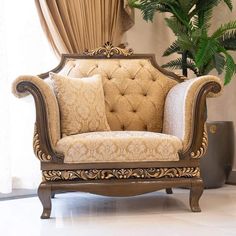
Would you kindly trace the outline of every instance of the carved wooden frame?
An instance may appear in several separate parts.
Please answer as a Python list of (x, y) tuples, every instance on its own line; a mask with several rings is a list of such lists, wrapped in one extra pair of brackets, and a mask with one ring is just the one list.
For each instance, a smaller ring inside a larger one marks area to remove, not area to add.
[[(36, 123), (34, 137), (34, 149), (36, 156), (41, 160), (41, 168), (44, 179), (40, 185), (38, 190), (38, 194), (43, 206), (43, 212), (41, 218), (49, 218), (51, 210), (51, 198), (53, 194), (62, 191), (83, 191), (105, 195), (114, 196), (129, 196), (154, 191), (165, 188), (167, 189), (167, 193), (171, 193), (170, 188), (184, 186), (190, 188), (190, 206), (192, 210), (196, 212), (200, 211), (199, 203), (199, 199), (203, 191), (203, 183), (200, 177), (199, 162), (199, 158), (205, 151), (207, 147), (207, 137), (204, 128), (206, 117), (206, 98), (208, 93), (218, 93), (221, 89), (220, 85), (215, 82), (207, 82), (201, 89), (198, 94), (194, 104), (194, 120), (191, 135), (191, 141), (187, 149), (184, 153), (179, 153), (180, 157), (180, 161), (166, 162), (145, 162), (123, 163), (99, 163), (67, 164), (63, 163), (63, 156), (55, 152), (50, 143), (47, 120), (46, 105), (44, 98), (37, 87), (31, 82), (22, 81), (17, 86), (17, 92), (30, 92), (34, 98), (36, 109)], [(184, 81), (185, 77), (177, 75), (160, 67), (156, 62), (154, 54), (132, 54), (132, 50), (120, 49), (109, 44), (99, 49), (96, 49), (91, 52), (86, 52), (87, 55), (71, 54), (63, 54), (60, 63), (57, 67), (46, 73), (40, 74), (39, 77), (43, 79), (48, 77), (50, 72), (59, 72), (64, 66), (68, 59), (100, 59), (109, 58), (110, 61), (114, 58), (125, 59), (149, 59), (152, 65), (164, 74), (180, 83)], [(95, 178), (91, 177), (91, 173), (95, 173), (101, 178)], [(107, 190), (102, 190), (98, 188), (107, 184)], [(128, 175), (123, 174), (121, 179), (118, 174), (118, 172), (128, 173)], [(150, 171), (154, 174), (150, 178)], [(182, 174), (184, 169), (187, 174)], [(146, 173), (141, 176), (140, 173)]]

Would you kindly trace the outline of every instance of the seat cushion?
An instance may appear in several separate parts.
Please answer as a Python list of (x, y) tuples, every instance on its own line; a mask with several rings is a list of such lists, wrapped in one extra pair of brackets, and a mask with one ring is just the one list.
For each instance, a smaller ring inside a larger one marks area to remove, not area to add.
[(102, 163), (111, 162), (133, 162), (156, 161), (178, 161), (179, 159), (178, 153), (182, 148), (182, 143), (180, 139), (174, 136), (159, 133), (140, 131), (112, 131), (108, 132), (95, 132), (73, 135), (65, 137), (58, 141), (56, 149), (59, 153), (63, 153), (65, 157), (64, 162), (67, 163), (95, 163), (104, 162)]
[(61, 130), (62, 136), (66, 136), (81, 133), (96, 131), (109, 131), (110, 129), (107, 120), (105, 110), (105, 103), (101, 77), (100, 75), (94, 75), (90, 77), (80, 78), (74, 78), (58, 75), (54, 73), (50, 73), (50, 76), (53, 81), (53, 84), (57, 98), (59, 106), (61, 119)]

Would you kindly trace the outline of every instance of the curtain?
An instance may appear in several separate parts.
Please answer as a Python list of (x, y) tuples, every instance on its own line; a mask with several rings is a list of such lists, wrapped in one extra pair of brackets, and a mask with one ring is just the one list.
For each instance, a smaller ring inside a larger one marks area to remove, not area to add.
[(0, 137), (0, 193), (10, 193), (13, 188), (24, 188), (33, 189), (37, 188), (41, 180), (40, 163), (34, 154), (32, 144), (34, 123), (35, 119), (35, 108), (33, 100), (31, 96), (20, 99), (15, 98), (11, 91), (11, 84), (16, 77), (23, 74), (31, 74), (35, 75), (49, 70), (57, 65), (58, 61), (55, 56), (48, 43), (41, 28), (34, 2), (31, 0), (18, 1), (12, 0), (1, 0), (0, 15), (0, 107), (0, 128), (1, 132)]
[(81, 53), (85, 51), (85, 49), (93, 49), (103, 45), (105, 42), (109, 41), (118, 46), (121, 42), (123, 33), (129, 29), (134, 23), (133, 15), (133, 10), (129, 8), (127, 0), (35, 0), (35, 1), (42, 26), (52, 47), (57, 55), (64, 53)]

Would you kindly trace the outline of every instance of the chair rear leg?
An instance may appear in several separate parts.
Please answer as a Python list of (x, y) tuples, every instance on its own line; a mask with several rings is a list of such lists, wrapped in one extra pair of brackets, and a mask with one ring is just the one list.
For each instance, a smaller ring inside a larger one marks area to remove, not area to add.
[(166, 188), (166, 193), (169, 194), (173, 194), (172, 188)]
[(50, 218), (51, 210), (51, 196), (52, 194), (51, 189), (51, 185), (46, 183), (41, 183), (38, 189), (38, 196), (43, 206), (43, 212), (41, 216), (41, 219), (46, 219)]
[(190, 205), (192, 212), (201, 212), (201, 207), (200, 209), (199, 202), (200, 198), (202, 195), (204, 189), (203, 184), (203, 183), (202, 179), (196, 179), (198, 180), (193, 180), (191, 185), (190, 192)]

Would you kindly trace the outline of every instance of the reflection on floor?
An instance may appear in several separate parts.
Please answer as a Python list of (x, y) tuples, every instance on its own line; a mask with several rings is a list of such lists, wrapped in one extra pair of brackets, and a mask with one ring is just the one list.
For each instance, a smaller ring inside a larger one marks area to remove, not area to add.
[(189, 191), (185, 189), (174, 189), (174, 195), (168, 195), (163, 191), (147, 194), (141, 196), (125, 198), (112, 198), (93, 195), (85, 193), (70, 193), (57, 195), (53, 202), (52, 218), (48, 220), (40, 220), (39, 217), (41, 213), (41, 205), (37, 197), (5, 201), (0, 201), (0, 229), (4, 236), (23, 235), (29, 236), (48, 235), (55, 236), (84, 235), (88, 236), (93, 235), (100, 236), (137, 236), (141, 235), (148, 236), (164, 235), (177, 236), (192, 236), (196, 235), (201, 236), (225, 236), (232, 235), (236, 236), (236, 186), (225, 185), (223, 188), (205, 191), (200, 203), (202, 209), (202, 213), (194, 213), (190, 212), (188, 203)]
[(37, 196), (37, 190), (35, 189), (13, 189), (11, 193), (5, 194), (4, 193), (0, 193), (0, 201), (3, 201), (8, 200), (21, 198), (32, 197)]

